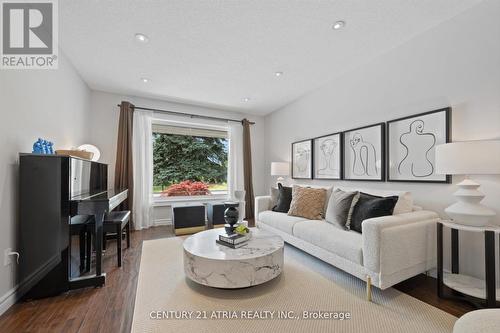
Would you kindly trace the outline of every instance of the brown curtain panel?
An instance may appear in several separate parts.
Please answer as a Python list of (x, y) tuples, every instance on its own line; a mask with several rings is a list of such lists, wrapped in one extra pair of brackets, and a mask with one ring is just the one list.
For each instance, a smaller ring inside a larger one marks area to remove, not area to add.
[(247, 119), (243, 119), (242, 123), (243, 127), (243, 153), (244, 175), (244, 188), (246, 192), (245, 201), (245, 211), (246, 219), (250, 219), (254, 218), (254, 198), (252, 170), (251, 142), (250, 129), (251, 122)]
[(119, 126), (118, 130), (117, 149), (115, 169), (115, 187), (118, 188), (128, 189), (128, 199), (122, 204), (121, 209), (126, 210), (131, 210), (133, 206), (133, 171), (132, 148), (133, 124), (133, 111), (134, 105), (123, 100), (120, 105)]

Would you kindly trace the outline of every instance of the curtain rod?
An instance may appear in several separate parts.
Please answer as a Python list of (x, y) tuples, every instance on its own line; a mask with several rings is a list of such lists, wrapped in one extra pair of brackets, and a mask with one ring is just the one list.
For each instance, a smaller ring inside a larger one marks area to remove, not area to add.
[[(189, 117), (192, 118), (197, 118), (213, 120), (225, 121), (232, 122), (243, 123), (243, 120), (238, 120), (234, 119), (217, 117), (201, 115), (193, 114), (186, 113), (168, 110), (149, 108), (137, 106), (130, 106), (135, 110), (153, 111), (155, 112), (164, 113), (168, 114)], [(250, 122), (249, 120), (249, 124), (252, 125), (256, 123), (254, 122)], [(116, 106), (121, 107), (121, 103)]]

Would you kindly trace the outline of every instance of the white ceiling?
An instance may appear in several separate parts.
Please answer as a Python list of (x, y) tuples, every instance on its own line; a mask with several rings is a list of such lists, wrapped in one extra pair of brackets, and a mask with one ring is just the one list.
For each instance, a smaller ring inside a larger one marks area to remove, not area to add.
[[(253, 0), (167, 0), (161, 1), (131, 0), (65, 0), (59, 1), (60, 23), (60, 43), (63, 50), (92, 89), (155, 98), (260, 114), (266, 114), (325, 84), (342, 73), (363, 63), (476, 4), (481, 0), (333, 0), (329, 1)], [(133, 37), (138, 31), (150, 37), (149, 43), (140, 44)], [(345, 29), (335, 31), (330, 28), (336, 20), (346, 20)], [(152, 80), (146, 84), (140, 81), (141, 76)], [(273, 75), (278, 70), (285, 74), (278, 78)], [(242, 101), (249, 96), (250, 102)]]

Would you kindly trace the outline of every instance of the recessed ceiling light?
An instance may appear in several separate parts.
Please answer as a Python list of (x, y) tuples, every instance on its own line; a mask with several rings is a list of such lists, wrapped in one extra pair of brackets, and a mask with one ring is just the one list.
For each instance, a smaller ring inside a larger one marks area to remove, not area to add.
[(346, 23), (344, 22), (346, 21), (338, 21), (334, 23), (332, 27), (334, 30), (338, 30), (344, 27)]
[(144, 83), (147, 83), (151, 80), (149, 79), (144, 77), (140, 79), (142, 80), (141, 81)]
[(136, 33), (135, 36), (136, 40), (140, 42), (145, 43), (149, 41), (149, 38), (145, 35), (141, 33)]
[(243, 99), (244, 102), (249, 102), (250, 100), (250, 98), (248, 97), (246, 97), (244, 98)]
[(278, 72), (275, 72), (275, 76), (277, 77), (281, 77), (284, 73), (280, 71), (276, 71)]

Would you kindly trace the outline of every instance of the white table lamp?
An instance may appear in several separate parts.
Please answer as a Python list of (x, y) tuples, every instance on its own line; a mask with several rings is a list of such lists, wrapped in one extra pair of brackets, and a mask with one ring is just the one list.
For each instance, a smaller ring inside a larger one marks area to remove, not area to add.
[(99, 150), (96, 146), (89, 144), (83, 144), (78, 147), (79, 150), (82, 150), (93, 153), (91, 161), (98, 161), (101, 155)]
[(456, 185), (460, 188), (454, 194), (458, 201), (445, 209), (448, 216), (458, 223), (474, 226), (483, 226), (488, 225), (492, 217), (496, 215), (494, 211), (480, 203), (485, 196), (483, 193), (478, 190), (480, 184), (470, 179), (468, 175), (491, 174), (500, 174), (500, 141), (467, 141), (444, 144), (436, 146), (435, 156), (436, 166), (436, 173), (441, 174), (464, 175), (466, 176), (465, 180)]
[(277, 183), (281, 183), (285, 180), (283, 176), (288, 176), (289, 174), (289, 163), (285, 162), (272, 162), (271, 165), (271, 175), (274, 176), (278, 176), (277, 181)]

